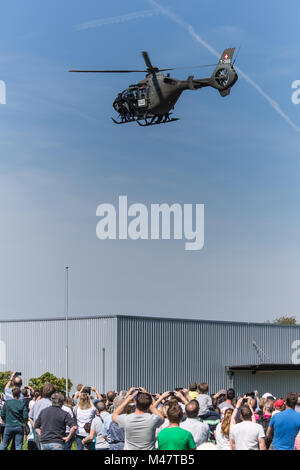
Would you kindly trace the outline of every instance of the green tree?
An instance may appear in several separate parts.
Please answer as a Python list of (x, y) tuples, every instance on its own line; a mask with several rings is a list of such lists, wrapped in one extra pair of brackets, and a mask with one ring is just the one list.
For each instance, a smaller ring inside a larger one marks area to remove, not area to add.
[[(33, 389), (38, 390), (42, 388), (45, 385), (50, 383), (54, 385), (58, 391), (63, 392), (65, 391), (65, 382), (66, 382), (65, 378), (58, 378), (50, 372), (46, 372), (39, 377), (35, 378), (31, 378), (28, 383)], [(68, 379), (68, 391), (70, 392), (71, 389), (73, 385), (70, 379)]]
[(4, 372), (0, 372), (0, 392), (3, 393), (4, 391), (4, 389), (10, 378), (12, 374), (12, 372), (11, 371), (8, 371)]
[(297, 324), (295, 316), (282, 316), (277, 318), (272, 322), (276, 324), (287, 325), (295, 325)]

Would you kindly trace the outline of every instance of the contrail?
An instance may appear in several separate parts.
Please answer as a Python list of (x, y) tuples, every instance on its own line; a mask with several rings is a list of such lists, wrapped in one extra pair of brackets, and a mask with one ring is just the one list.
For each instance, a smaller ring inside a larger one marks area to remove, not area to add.
[[(221, 54), (209, 44), (200, 37), (195, 31), (193, 27), (185, 22), (178, 16), (171, 11), (166, 8), (161, 6), (156, 0), (147, 0), (164, 15), (170, 18), (174, 22), (187, 30), (187, 31), (197, 42), (203, 46), (212, 53), (215, 57), (219, 58)], [(270, 105), (291, 127), (300, 133), (300, 129), (281, 108), (277, 102), (272, 98), (253, 80), (244, 72), (240, 68), (236, 67), (236, 69), (241, 77), (243, 77), (251, 86), (255, 88), (258, 92)]]
[(138, 11), (127, 14), (124, 15), (100, 19), (83, 23), (78, 25), (73, 28), (78, 31), (85, 30), (91, 28), (100, 27), (106, 25), (115, 24), (129, 21), (141, 18), (151, 17), (152, 16), (161, 14), (160, 8), (157, 8), (153, 10), (146, 10)]

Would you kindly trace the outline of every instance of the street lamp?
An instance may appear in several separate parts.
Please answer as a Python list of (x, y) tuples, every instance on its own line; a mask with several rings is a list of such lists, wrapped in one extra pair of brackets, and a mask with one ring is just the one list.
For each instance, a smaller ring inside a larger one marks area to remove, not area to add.
[(68, 272), (69, 268), (67, 265), (65, 268), (65, 343), (66, 363), (66, 371), (65, 388), (65, 392), (67, 398), (68, 396), (68, 374), (69, 376), (68, 367)]

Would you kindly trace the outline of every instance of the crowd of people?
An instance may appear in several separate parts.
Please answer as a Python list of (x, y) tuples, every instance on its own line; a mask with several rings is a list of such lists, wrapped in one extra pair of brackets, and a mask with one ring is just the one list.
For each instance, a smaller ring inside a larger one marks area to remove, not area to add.
[(1, 441), (0, 450), (21, 450), (25, 447), (30, 450), (167, 450), (300, 450), (300, 393), (288, 393), (285, 398), (277, 398), (268, 392), (260, 396), (257, 390), (238, 397), (232, 388), (209, 395), (209, 387), (207, 383), (191, 383), (187, 389), (182, 388), (160, 394), (152, 394), (142, 387), (135, 387), (118, 392), (112, 390), (103, 395), (94, 387), (78, 384), (76, 393), (71, 398), (67, 397), (52, 384), (45, 384), (41, 390), (34, 390), (29, 386), (23, 387), (21, 375), (13, 373), (0, 400), (0, 417)]

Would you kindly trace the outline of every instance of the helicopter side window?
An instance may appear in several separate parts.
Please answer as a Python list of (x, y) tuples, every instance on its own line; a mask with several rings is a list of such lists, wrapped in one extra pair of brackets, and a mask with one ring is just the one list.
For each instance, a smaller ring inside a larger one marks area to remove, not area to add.
[(137, 93), (138, 99), (138, 107), (145, 107), (146, 105), (146, 88), (143, 87), (138, 90), (138, 95)]

